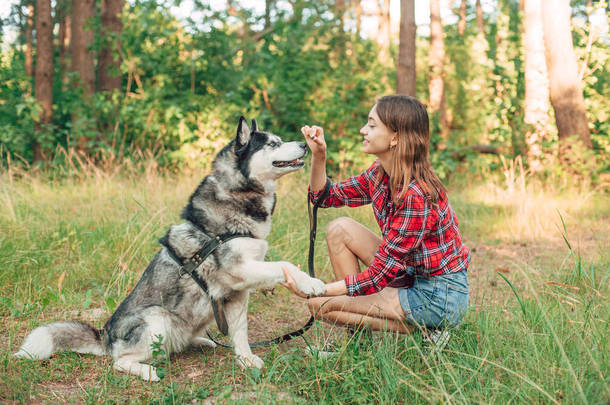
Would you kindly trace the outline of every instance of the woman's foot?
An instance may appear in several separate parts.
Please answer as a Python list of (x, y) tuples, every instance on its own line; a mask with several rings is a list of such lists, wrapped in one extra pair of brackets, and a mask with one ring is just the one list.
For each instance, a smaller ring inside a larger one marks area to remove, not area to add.
[(319, 345), (313, 345), (306, 348), (306, 352), (311, 355), (324, 359), (331, 358), (339, 353), (347, 347), (351, 345), (356, 345), (359, 347), (370, 347), (370, 344), (373, 338), (373, 333), (370, 329), (364, 328), (357, 328), (349, 327), (344, 329), (346, 333), (342, 335), (327, 338), (323, 344)]
[(427, 331), (423, 334), (423, 342), (424, 352), (428, 354), (440, 352), (446, 346), (450, 339), (451, 335), (450, 330), (442, 329), (437, 329), (433, 330)]
[(334, 345), (324, 345), (322, 346), (310, 346), (306, 347), (306, 353), (310, 355), (315, 358), (316, 357), (322, 359), (326, 359), (331, 358), (338, 354), (339, 352)]

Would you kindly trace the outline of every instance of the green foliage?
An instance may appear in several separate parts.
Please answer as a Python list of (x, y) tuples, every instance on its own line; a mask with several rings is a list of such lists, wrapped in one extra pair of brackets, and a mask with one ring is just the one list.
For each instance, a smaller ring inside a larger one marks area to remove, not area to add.
[(32, 96), (26, 96), (31, 90), (31, 83), (26, 79), (23, 57), (22, 53), (10, 50), (0, 52), (0, 155), (7, 153), (19, 156), (29, 161), (33, 158), (31, 144), (34, 132), (34, 123), (38, 118), (40, 110)]
[(160, 334), (154, 336), (153, 342), (151, 343), (152, 359), (151, 365), (156, 368), (156, 373), (159, 378), (162, 379), (166, 376), (167, 372), (167, 368), (169, 364), (169, 359), (167, 354), (164, 349), (166, 347), (163, 343), (164, 337)]
[(494, 63), (492, 81), (492, 85), (494, 89), (495, 116), (490, 127), (491, 142), (503, 145), (509, 150), (508, 155), (512, 157), (523, 153), (525, 127), (523, 123), (524, 75), (522, 64), (521, 27), (519, 15), (519, 2), (515, 0), (499, 0), (500, 10), (492, 27), (496, 37), (489, 44)]
[[(118, 73), (122, 79), (121, 91), (108, 94), (97, 92), (90, 100), (80, 93), (77, 74), (64, 72), (55, 53), (53, 125), (36, 132), (40, 111), (32, 95), (33, 79), (25, 76), (23, 38), (12, 47), (4, 47), (0, 54), (0, 156), (12, 155), (13, 161), (33, 162), (33, 143), (39, 143), (53, 167), (66, 166), (65, 151), (83, 145), (93, 162), (103, 163), (107, 158), (138, 160), (152, 156), (162, 167), (208, 167), (215, 152), (233, 136), (238, 116), (256, 117), (262, 128), (275, 132), (289, 140), (301, 139), (299, 128), (306, 124), (320, 124), (326, 128), (331, 170), (358, 170), (369, 161), (360, 151), (359, 130), (376, 97), (393, 92), (395, 69), (379, 62), (376, 40), (357, 36), (353, 29), (342, 29), (333, 1), (298, 0), (285, 7), (276, 6), (266, 27), (263, 14), (241, 6), (222, 9), (198, 1), (193, 3), (198, 17), (180, 21), (170, 12), (171, 0), (149, 0), (126, 3), (123, 15), (123, 30), (119, 38), (121, 46), (112, 50), (123, 60)], [(473, 170), (499, 168), (499, 159), (470, 152), (473, 145), (492, 145), (509, 159), (525, 153), (523, 113), (524, 83), (522, 38), (523, 22), (518, 0), (498, 0), (496, 9), (485, 17), (485, 32), (478, 34), (472, 4), (468, 8), (469, 22), (464, 36), (458, 34), (456, 24), (445, 24), (445, 95), (451, 129), (448, 139), (442, 139), (435, 116), (431, 118), (431, 158), (440, 176), (445, 179), (464, 166)], [(582, 70), (583, 87), (597, 164), (583, 169), (585, 176), (609, 170), (608, 159), (602, 158), (610, 153), (610, 112), (607, 100), (610, 75), (607, 66), (608, 45), (601, 35), (593, 33), (585, 15), (584, 0), (572, 3), (577, 17), (573, 18), (574, 45)], [(428, 38), (417, 36), (417, 98), (427, 101), (427, 62)], [(101, 21), (97, 14), (89, 26), (95, 32), (94, 53), (98, 53), (113, 37), (101, 38)], [(20, 28), (25, 22), (21, 2), (6, 22)], [(558, 140), (555, 133), (543, 145), (545, 152), (556, 157)], [(564, 169), (553, 167), (557, 159), (546, 162), (551, 178)], [(395, 43), (390, 50), (396, 57)]]
[[(215, 152), (233, 136), (239, 115), (257, 118), (261, 127), (279, 134), (289, 140), (301, 139), (300, 126), (313, 123), (322, 124), (327, 128), (330, 149), (329, 158), (336, 168), (360, 160), (358, 130), (376, 96), (388, 92), (379, 78), (392, 72), (377, 63), (375, 43), (341, 31), (332, 13), (330, 2), (297, 1), (293, 13), (279, 10), (271, 27), (258, 37), (241, 33), (247, 27), (235, 28), (235, 18), (225, 12), (208, 13), (203, 22), (186, 26), (171, 14), (163, 1), (143, 1), (127, 5), (123, 17), (123, 31), (120, 37), (121, 46), (123, 90), (111, 94), (97, 93), (89, 101), (79, 92), (78, 77), (69, 72), (63, 80), (57, 66), (55, 75), (54, 126), (49, 139), (38, 139), (46, 150), (52, 152), (59, 145), (65, 148), (83, 144), (88, 152), (99, 159), (108, 154), (137, 158), (146, 150), (162, 165), (208, 166)], [(3, 102), (0, 106), (5, 111), (0, 138), (4, 153), (17, 154), (32, 162), (31, 143), (35, 136), (34, 126), (38, 118), (38, 110), (33, 98), (22, 98), (29, 84), (24, 76), (22, 54), (13, 51), (2, 54), (3, 62), (0, 72)], [(239, 10), (245, 22), (255, 18), (250, 10)], [(92, 47), (98, 52), (104, 42), (98, 37)], [(99, 21), (94, 21), (90, 28), (99, 33)]]
[[(592, 171), (588, 171), (584, 173), (610, 172), (610, 162), (607, 158), (610, 154), (610, 105), (607, 101), (610, 94), (610, 70), (608, 66), (608, 42), (603, 33), (593, 29), (589, 21), (574, 23), (573, 36), (575, 51), (581, 62), (579, 66), (582, 72), (583, 90), (591, 132), (591, 137), (594, 147), (595, 155), (599, 157), (599, 167)], [(606, 11), (606, 19), (610, 18), (610, 12)], [(601, 7), (602, 3), (596, 6)]]

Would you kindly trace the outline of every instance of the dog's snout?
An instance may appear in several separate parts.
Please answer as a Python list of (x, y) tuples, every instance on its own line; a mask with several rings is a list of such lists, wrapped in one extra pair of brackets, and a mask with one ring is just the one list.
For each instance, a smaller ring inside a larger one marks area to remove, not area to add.
[(303, 157), (307, 155), (308, 151), (307, 148), (307, 144), (304, 142), (297, 142), (301, 149), (302, 149), (303, 153)]

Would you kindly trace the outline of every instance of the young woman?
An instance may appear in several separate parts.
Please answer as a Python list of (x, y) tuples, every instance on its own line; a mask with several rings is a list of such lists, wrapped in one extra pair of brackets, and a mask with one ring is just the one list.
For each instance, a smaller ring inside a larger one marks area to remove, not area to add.
[[(330, 223), (326, 237), (331, 264), (337, 281), (326, 284), (326, 292), (320, 297), (305, 297), (297, 290), (287, 271), (285, 286), (294, 293), (308, 299), (309, 309), (316, 318), (330, 323), (353, 327), (364, 326), (374, 330), (388, 330), (406, 333), (415, 327), (428, 328), (455, 327), (460, 323), (467, 309), (468, 295), (467, 269), (470, 261), (469, 249), (462, 244), (456, 215), (449, 203), (445, 189), (431, 167), (429, 160), (429, 119), (425, 108), (416, 98), (400, 95), (382, 97), (370, 111), (367, 124), (359, 131), (363, 136), (362, 152), (378, 157), (372, 166), (359, 175), (332, 185), (328, 194), (319, 207), (359, 206), (371, 203), (381, 231), (381, 238), (361, 224), (347, 217), (338, 218)], [(315, 202), (326, 184), (326, 145), (322, 128), (305, 126), (301, 130), (312, 153), (312, 165), (309, 189), (311, 202)], [(367, 268), (362, 272), (359, 262)]]

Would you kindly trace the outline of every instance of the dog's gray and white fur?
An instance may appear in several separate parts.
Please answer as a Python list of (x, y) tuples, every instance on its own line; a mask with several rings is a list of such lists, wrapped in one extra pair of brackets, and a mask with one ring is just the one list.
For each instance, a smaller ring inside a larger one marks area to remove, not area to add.
[[(276, 135), (258, 130), (254, 119), (250, 130), (245, 119), (241, 116), (236, 137), (215, 157), (212, 173), (206, 177), (191, 196), (182, 216), (187, 221), (171, 227), (161, 241), (166, 246), (170, 246), (180, 259), (191, 258), (213, 235), (232, 234), (244, 234), (252, 236), (233, 239), (219, 246), (195, 271), (207, 282), (211, 297), (226, 299), (225, 313), (235, 353), (241, 366), (262, 368), (263, 361), (251, 352), (248, 341), (247, 314), (249, 291), (258, 288), (269, 288), (285, 280), (282, 268), (288, 269), (303, 294), (321, 295), (325, 288), (323, 282), (308, 275), (289, 262), (264, 262), (268, 245), (265, 239), (271, 230), (271, 219), (276, 201), (275, 189), (277, 178), (303, 167), (306, 144), (299, 142), (284, 142)], [(203, 336), (208, 327), (213, 326), (214, 318), (210, 299), (190, 276), (179, 273), (180, 267), (167, 248), (162, 248), (156, 255), (143, 274), (137, 285), (107, 321), (102, 332), (81, 322), (58, 322), (36, 328), (26, 338), (16, 356), (34, 359), (48, 359), (55, 351), (64, 350), (113, 356), (115, 369), (140, 376), (144, 380), (159, 381), (154, 367), (145, 363), (152, 358), (151, 344), (162, 334), (166, 353), (179, 351), (189, 345), (215, 345)]]

